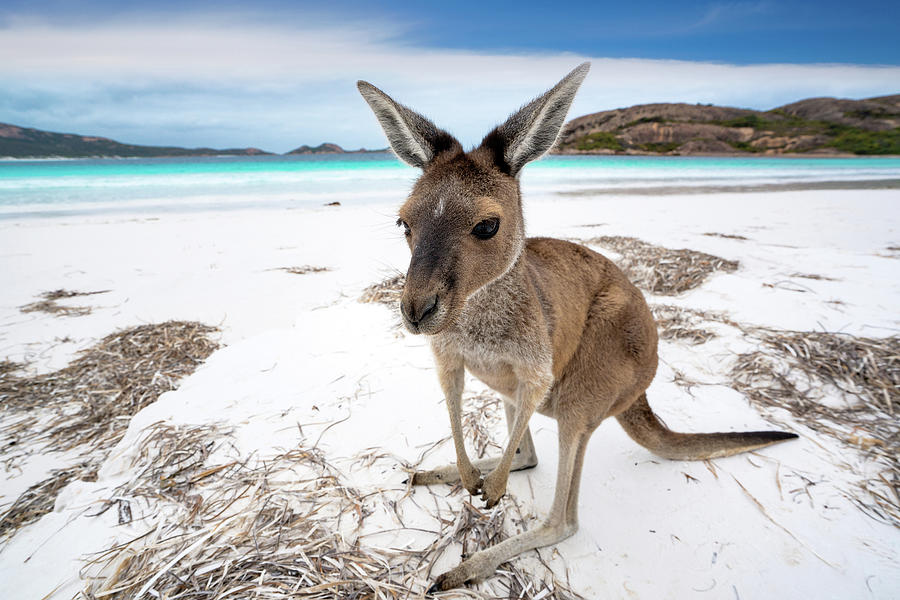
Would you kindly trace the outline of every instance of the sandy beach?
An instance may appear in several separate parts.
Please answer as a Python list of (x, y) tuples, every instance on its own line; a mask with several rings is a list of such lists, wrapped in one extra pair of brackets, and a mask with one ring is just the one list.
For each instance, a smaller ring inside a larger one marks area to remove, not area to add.
[[(147, 428), (204, 429), (216, 445), (205, 464), (265, 460), (295, 448), (313, 448), (340, 472), (341, 486), (359, 491), (366, 518), (336, 525), (341, 543), (385, 553), (426, 549), (471, 500), (465, 492), (445, 487), (413, 490), (404, 484), (409, 464), (439, 465), (454, 459), (446, 414), (426, 340), (401, 331), (393, 308), (357, 301), (366, 287), (405, 271), (409, 254), (395, 220), (396, 203), (294, 209), (0, 220), (0, 268), (5, 276), (0, 301), (0, 359), (25, 364), (22, 377), (62, 369), (81, 351), (117, 329), (170, 320), (195, 321), (218, 327), (221, 345), (192, 376), (135, 415), (93, 482), (73, 481), (59, 493), (54, 510), (0, 543), (0, 598), (70, 598), (116, 568), (104, 551), (154, 531), (162, 537), (175, 512), (162, 498), (131, 501), (127, 523), (113, 510), (99, 510), (139, 475), (146, 457)], [(732, 386), (732, 369), (739, 355), (760, 348), (753, 328), (795, 332), (838, 332), (866, 338), (887, 338), (900, 332), (900, 195), (896, 189), (871, 189), (841, 183), (851, 189), (801, 189), (661, 195), (615, 194), (524, 197), (528, 234), (578, 240), (618, 261), (623, 256), (591, 240), (604, 236), (626, 236), (669, 249), (690, 249), (739, 263), (735, 271), (712, 273), (700, 286), (676, 295), (645, 294), (651, 304), (697, 310), (695, 325), (710, 334), (702, 344), (683, 339), (661, 339), (659, 372), (648, 394), (652, 406), (673, 429), (689, 431), (787, 429), (801, 439), (749, 454), (702, 463), (660, 460), (631, 441), (614, 421), (599, 427), (588, 449), (580, 502), (581, 530), (558, 546), (524, 554), (513, 562), (523, 571), (587, 598), (895, 598), (900, 590), (900, 527), (859, 509), (857, 483), (887, 469), (866, 453), (865, 443), (854, 448), (808, 426), (789, 411), (755, 404)], [(541, 463), (537, 468), (510, 476), (509, 498), (487, 513), (507, 511), (507, 533), (534, 526), (550, 507), (556, 472), (556, 424), (536, 415), (531, 426)], [(0, 511), (53, 470), (71, 464), (73, 455), (27, 445), (5, 455)], [(101, 293), (58, 300), (60, 305), (90, 307), (89, 315), (23, 313), (20, 308), (57, 289)], [(489, 454), (506, 440), (499, 407), (482, 403)], [(496, 597), (503, 574), (467, 591), (450, 592), (441, 597)], [(456, 541), (427, 570), (438, 574), (457, 563), (462, 547)], [(405, 581), (416, 598), (429, 586), (422, 568)], [(847, 403), (840, 390), (816, 384), (826, 403)], [(469, 379), (466, 396), (485, 396), (484, 385)], [(207, 539), (198, 522), (191, 543)], [(170, 564), (189, 563), (195, 547)], [(156, 579), (139, 590), (152, 597)], [(288, 269), (326, 268), (297, 275)]]

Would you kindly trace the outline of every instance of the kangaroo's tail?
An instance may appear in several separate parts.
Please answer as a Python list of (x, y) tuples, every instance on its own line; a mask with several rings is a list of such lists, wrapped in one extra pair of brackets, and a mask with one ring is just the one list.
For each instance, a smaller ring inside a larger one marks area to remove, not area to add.
[(646, 394), (642, 394), (638, 400), (624, 412), (617, 416), (618, 421), (631, 438), (657, 455), (666, 458), (680, 460), (698, 460), (722, 457), (760, 448), (782, 441), (797, 438), (797, 434), (773, 431), (686, 434), (672, 431), (665, 426), (652, 411), (648, 403)]

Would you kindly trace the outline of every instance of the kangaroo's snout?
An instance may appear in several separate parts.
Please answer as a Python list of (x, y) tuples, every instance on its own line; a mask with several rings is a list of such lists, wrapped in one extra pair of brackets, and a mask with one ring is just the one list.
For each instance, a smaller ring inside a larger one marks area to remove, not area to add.
[(433, 294), (416, 297), (405, 294), (400, 304), (401, 313), (410, 331), (414, 333), (423, 333), (427, 332), (433, 316), (437, 315), (438, 303), (438, 298), (437, 294)]

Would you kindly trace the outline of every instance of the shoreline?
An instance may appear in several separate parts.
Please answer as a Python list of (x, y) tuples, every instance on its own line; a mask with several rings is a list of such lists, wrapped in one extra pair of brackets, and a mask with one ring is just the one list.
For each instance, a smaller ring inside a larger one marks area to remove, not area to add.
[(565, 190), (554, 193), (563, 196), (586, 197), (595, 196), (634, 195), (696, 195), (726, 193), (755, 193), (830, 190), (861, 190), (900, 189), (900, 179), (882, 179), (816, 181), (752, 184), (718, 185), (675, 186), (668, 185), (658, 186), (645, 186), (629, 188), (588, 188), (576, 190)]
[[(267, 204), (261, 204), (251, 196), (224, 196), (221, 202), (216, 202), (214, 197), (199, 196), (183, 204), (174, 204), (170, 198), (157, 202), (142, 201), (137, 205), (115, 206), (104, 204), (95, 208), (83, 205), (29, 211), (25, 206), (16, 211), (0, 209), (0, 224), (48, 219), (105, 217), (114, 218), (150, 218), (170, 215), (225, 214), (249, 211), (333, 210), (341, 206), (329, 204), (339, 198), (339, 194), (329, 198), (298, 200), (285, 193), (283, 198), (276, 198)], [(526, 201), (544, 198), (563, 197), (576, 198), (628, 196), (704, 196), (714, 194), (752, 194), (811, 191), (882, 190), (900, 190), (900, 177), (859, 179), (765, 183), (746, 183), (711, 185), (650, 185), (635, 187), (590, 187), (553, 191), (545, 189), (529, 190), (526, 186), (523, 190), (523, 197)], [(346, 206), (360, 207), (390, 205), (389, 194), (383, 193), (374, 202), (340, 198)]]
[(815, 159), (822, 158), (900, 158), (899, 154), (855, 154), (842, 152), (788, 153), (741, 152), (727, 153), (706, 152), (688, 153), (659, 153), (642, 151), (620, 152), (611, 151), (607, 152), (587, 150), (568, 150), (564, 151), (552, 151), (547, 155), (554, 156), (629, 156), (638, 157), (642, 156), (659, 157), (672, 157), (745, 158), (775, 158), (798, 159), (811, 158)]

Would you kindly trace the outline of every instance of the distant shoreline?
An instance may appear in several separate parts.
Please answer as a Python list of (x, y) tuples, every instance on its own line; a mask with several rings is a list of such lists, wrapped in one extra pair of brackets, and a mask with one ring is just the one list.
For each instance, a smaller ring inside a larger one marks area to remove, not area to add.
[(716, 158), (784, 159), (814, 159), (859, 158), (863, 159), (878, 158), (900, 158), (900, 154), (864, 154), (842, 153), (776, 153), (770, 154), (760, 153), (722, 152), (670, 153), (638, 152), (640, 151), (618, 152), (586, 151), (576, 150), (563, 150), (561, 151), (552, 151), (547, 155), (558, 156), (598, 156), (621, 157), (684, 157), (691, 158), (695, 157)]
[(678, 195), (728, 193), (753, 193), (787, 191), (844, 190), (856, 190), (900, 189), (900, 179), (866, 179), (862, 180), (843, 180), (750, 184), (678, 186), (646, 186), (631, 188), (592, 188), (558, 191), (556, 195), (571, 197), (582, 197), (616, 195)]
[[(863, 160), (874, 159), (899, 159), (900, 154), (879, 155), (867, 155), (842, 153), (826, 154), (804, 154), (800, 153), (780, 154), (745, 153), (711, 153), (665, 154), (638, 152), (617, 153), (588, 151), (551, 151), (544, 157), (573, 157), (634, 158), (706, 158), (769, 159), (859, 159)], [(0, 156), (0, 163), (100, 160), (129, 160), (183, 159), (226, 158), (271, 160), (316, 157), (338, 157), (381, 154), (394, 156), (390, 150), (377, 150), (349, 151), (341, 153), (333, 152), (282, 154), (267, 153), (254, 155), (246, 154), (194, 155), (145, 156), (90, 156), (76, 157), (54, 156), (30, 157), (8, 157)]]

